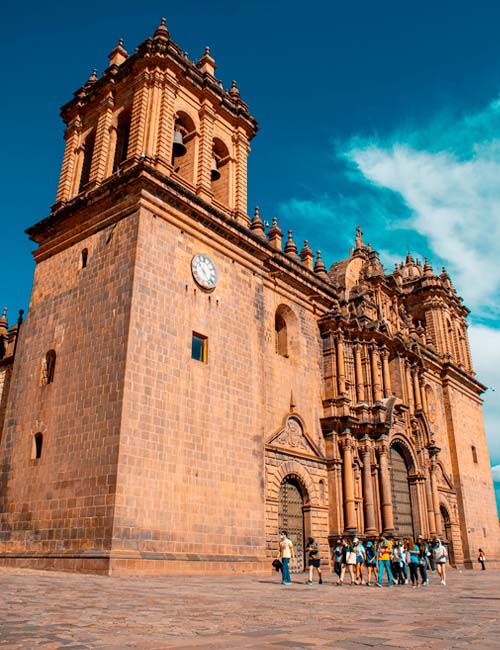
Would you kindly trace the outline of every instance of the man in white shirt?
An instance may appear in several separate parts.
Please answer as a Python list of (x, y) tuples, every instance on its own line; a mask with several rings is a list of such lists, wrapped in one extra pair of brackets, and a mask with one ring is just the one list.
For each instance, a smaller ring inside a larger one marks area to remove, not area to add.
[(282, 584), (287, 585), (291, 584), (289, 569), (290, 560), (295, 558), (293, 543), (288, 539), (286, 531), (282, 531), (280, 534), (278, 557), (282, 563)]

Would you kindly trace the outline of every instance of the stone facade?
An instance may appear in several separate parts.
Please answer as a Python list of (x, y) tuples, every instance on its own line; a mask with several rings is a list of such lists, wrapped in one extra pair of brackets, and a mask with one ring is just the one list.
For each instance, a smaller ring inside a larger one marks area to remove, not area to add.
[(9, 331), (4, 313), (0, 326), (3, 345), (0, 363), (0, 563), (108, 573), (207, 573), (267, 570), (276, 548), (278, 527), (291, 526), (302, 559), (305, 535), (318, 537), (326, 561), (328, 545), (339, 535), (445, 537), (454, 563), (471, 567), (479, 546), (487, 548), (490, 561), (500, 558), (498, 521), (481, 410), (482, 387), (473, 374), (467, 338), (466, 311), (444, 269), (439, 275), (410, 257), (387, 275), (359, 228), (350, 255), (327, 270), (318, 251), (316, 260), (307, 242), (299, 253), (290, 230), (285, 243), (276, 218), (267, 232), (257, 208), (251, 220), (246, 207), (247, 155), (257, 126), (235, 84), (226, 92), (214, 77), (215, 63), (208, 50), (196, 65), (184, 56), (163, 23), (130, 57), (120, 41), (100, 79), (94, 74), (61, 111), (66, 124), (66, 147), (56, 202), (49, 216), (27, 231), (37, 244), (35, 277), (28, 315), (15, 345), (19, 325)]

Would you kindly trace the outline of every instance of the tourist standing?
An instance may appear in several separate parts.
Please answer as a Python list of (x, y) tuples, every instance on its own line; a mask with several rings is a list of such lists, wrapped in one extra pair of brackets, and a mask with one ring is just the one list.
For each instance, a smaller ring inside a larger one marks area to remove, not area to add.
[(316, 569), (319, 577), (319, 584), (322, 584), (322, 575), (320, 565), (320, 555), (319, 544), (313, 537), (309, 537), (306, 548), (306, 552), (308, 553), (309, 573), (309, 578), (305, 584), (313, 584), (313, 570)]
[(414, 589), (418, 587), (418, 570), (420, 551), (419, 546), (412, 541), (414, 540), (407, 540), (407, 561), (409, 566), (410, 578), (412, 585)]
[(352, 540), (357, 542), (354, 548), (356, 554), (356, 584), (363, 584), (363, 575), (362, 568), (366, 557), (365, 552), (365, 548), (363, 544), (360, 540)]
[(280, 532), (279, 549), (277, 558), (281, 560), (282, 564), (282, 584), (286, 585), (290, 585), (291, 583), (289, 568), (290, 560), (295, 558), (295, 554), (293, 544), (287, 536), (287, 531)]
[(430, 555), (430, 551), (428, 546), (422, 535), (419, 535), (417, 541), (419, 549), (419, 558), (418, 567), (420, 572), (421, 578), (421, 584), (424, 586), (428, 584), (427, 567), (428, 555)]
[(484, 552), (483, 549), (480, 548), (478, 554), (478, 561), (481, 565), (482, 570), (485, 570), (485, 563), (486, 557)]
[(393, 578), (391, 570), (392, 542), (382, 537), (378, 547), (378, 573), (377, 586), (382, 588), (383, 575), (385, 569), (388, 579), (388, 586), (392, 588)]
[(350, 545), (344, 540), (343, 555), (343, 561), (340, 580), (338, 584), (343, 585), (346, 568), (348, 570), (351, 580), (350, 584), (352, 585), (355, 584), (355, 578), (356, 556), (355, 548), (352, 544)]
[(446, 562), (448, 553), (446, 548), (441, 542), (438, 537), (434, 549), (434, 557), (437, 570), (440, 577), (440, 584), (446, 585)]
[(336, 545), (333, 550), (333, 555), (334, 573), (338, 576), (338, 580), (340, 580), (341, 574), (343, 554), (343, 540), (338, 538)]
[(366, 558), (366, 564), (368, 576), (367, 581), (367, 586), (371, 586), (372, 580), (375, 581), (376, 563), (377, 555), (372, 541), (368, 541), (366, 544), (365, 556)]

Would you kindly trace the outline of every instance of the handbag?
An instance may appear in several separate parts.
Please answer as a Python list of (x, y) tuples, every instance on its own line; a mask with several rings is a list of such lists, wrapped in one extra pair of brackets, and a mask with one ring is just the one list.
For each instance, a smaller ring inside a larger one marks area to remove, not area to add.
[(277, 572), (282, 570), (282, 563), (280, 560), (276, 559), (272, 562), (273, 569), (274, 568)]
[(346, 564), (352, 564), (352, 565), (356, 564), (356, 553), (353, 551), (351, 551), (347, 553), (346, 560)]

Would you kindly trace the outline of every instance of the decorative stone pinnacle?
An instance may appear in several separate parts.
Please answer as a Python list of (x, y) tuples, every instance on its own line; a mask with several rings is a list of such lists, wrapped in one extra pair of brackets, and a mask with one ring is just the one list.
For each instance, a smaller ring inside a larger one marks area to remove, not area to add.
[(157, 28), (154, 34), (153, 38), (157, 39), (158, 38), (169, 38), (169, 34), (168, 30), (166, 26), (166, 20), (163, 16), (163, 18), (161, 18), (160, 24)]
[(91, 84), (95, 83), (98, 79), (97, 73), (97, 69), (95, 68), (93, 68), (93, 70), (86, 83), (87, 84)]
[(229, 91), (229, 94), (235, 98), (240, 96), (240, 94), (239, 90), (237, 86), (236, 80), (233, 80), (232, 83), (231, 87)]
[(296, 259), (298, 259), (297, 251), (297, 247), (293, 239), (293, 235), (292, 230), (288, 230), (288, 237), (284, 250), (285, 254), (286, 254)]
[(250, 228), (255, 234), (261, 237), (265, 238), (265, 231), (264, 226), (262, 220), (260, 216), (259, 208), (260, 207), (256, 206), (253, 218), (251, 223)]

